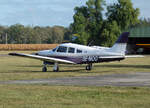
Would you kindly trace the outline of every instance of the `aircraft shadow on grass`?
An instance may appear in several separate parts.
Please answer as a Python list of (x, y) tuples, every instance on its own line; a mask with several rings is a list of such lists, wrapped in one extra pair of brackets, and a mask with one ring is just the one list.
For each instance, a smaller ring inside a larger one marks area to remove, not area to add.
[[(60, 67), (71, 68), (71, 67), (75, 68), (79, 67), (77, 68), (81, 68), (85, 65), (60, 65)], [(42, 67), (42, 65), (23, 65), (17, 66), (19, 65), (13, 65), (16, 67)], [(48, 67), (53, 67), (50, 65), (48, 65)]]
[[(65, 69), (58, 72), (56, 73), (63, 72), (71, 72), (84, 73), (92, 73), (92, 71), (90, 72), (91, 71), (87, 71), (82, 67), (84, 66), (78, 65), (62, 65), (62, 69), (64, 67), (69, 69)], [(41, 71), (37, 71), (33, 70), (35, 71), (30, 70), (26, 69), (28, 70), (12, 70), (12, 73), (23, 73), (21, 72), (27, 73), (25, 72), (30, 72), (33, 73), (31, 72), (37, 73), (37, 72), (41, 73), (43, 71), (39, 70)], [(33, 68), (42, 67), (42, 65), (18, 65), (20, 66), (16, 65), (12, 65), (16, 67), (29, 68)], [(74, 69), (70, 68), (73, 67), (74, 67)], [(54, 72), (52, 71), (47, 71), (50, 72)], [(49, 66), (49, 67), (53, 68), (50, 66)]]
[[(62, 72), (66, 73), (67, 72), (72, 72), (83, 73), (93, 73), (91, 72), (83, 72), (86, 70), (84, 69), (78, 69), (74, 70), (62, 70), (56, 73), (61, 73)], [(38, 71), (24, 70), (12, 70), (11, 72), (14, 73), (41, 73), (43, 71)], [(57, 72), (50, 71), (46, 71), (49, 72), (55, 73)], [(6, 73), (6, 72), (5, 71), (5, 73)], [(45, 73), (46, 73), (46, 72), (45, 71)], [(9, 73), (10, 73), (10, 72), (9, 72)]]
[[(121, 64), (108, 64), (104, 65), (102, 64), (100, 65), (94, 65), (95, 68), (101, 68), (105, 67), (112, 68), (141, 68), (150, 69), (150, 65), (135, 65)], [(64, 67), (69, 69), (70, 70), (68, 71), (73, 71), (71, 69), (74, 68), (73, 70), (86, 70), (84, 68), (84, 65), (62, 65), (62, 69)], [(42, 67), (42, 65), (22, 65), (19, 67)], [(74, 69), (76, 68), (82, 68), (84, 69)], [(65, 71), (61, 71), (59, 72), (63, 72)], [(49, 67), (51, 67), (50, 65)], [(70, 69), (68, 68), (72, 68)]]

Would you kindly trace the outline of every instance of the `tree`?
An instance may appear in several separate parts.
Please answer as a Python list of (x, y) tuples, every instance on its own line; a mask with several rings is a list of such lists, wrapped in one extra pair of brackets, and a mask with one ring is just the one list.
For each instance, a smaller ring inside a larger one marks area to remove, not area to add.
[(99, 35), (102, 23), (103, 23), (102, 11), (103, 9), (104, 1), (102, 0), (89, 0), (86, 2), (86, 6), (78, 7), (75, 8), (74, 23), (72, 24), (73, 28), (73, 32), (76, 33), (78, 33), (80, 35), (78, 39), (80, 43), (85, 44), (89, 43), (91, 40), (95, 40), (97, 43), (97, 38)]
[(107, 19), (108, 17), (109, 22), (116, 21), (118, 25), (119, 27), (120, 25), (121, 30), (129, 29), (128, 28), (129, 26), (137, 24), (139, 22), (138, 17), (140, 13), (138, 8), (134, 9), (131, 0), (118, 0), (118, 3), (114, 3), (114, 4), (107, 7), (108, 12), (106, 13)]
[(62, 42), (64, 38), (64, 28), (60, 26), (56, 26), (52, 28), (52, 37), (53, 43), (62, 43)]
[(94, 43), (95, 45), (112, 46), (112, 45), (115, 41), (121, 32), (127, 29), (131, 26), (135, 25), (139, 22), (138, 18), (139, 14), (139, 10), (138, 8), (134, 9), (132, 4), (131, 1), (132, 0), (118, 0), (118, 3), (115, 3), (111, 5), (107, 6), (106, 19), (103, 19), (104, 17), (102, 13), (103, 12), (103, 8), (105, 5), (105, 1), (103, 0), (88, 0), (85, 6), (77, 7), (75, 9), (74, 22), (75, 23), (71, 24), (73, 29), (73, 33), (79, 34), (79, 38), (76, 40), (83, 44), (86, 44), (90, 42), (90, 41), (94, 41)]
[(1, 44), (5, 43), (5, 39), (6, 33), (7, 28), (2, 26), (0, 26), (0, 44)]
[(72, 38), (71, 37), (72, 33), (71, 26), (69, 28), (65, 28), (64, 31), (65, 31), (64, 36), (64, 40), (67, 41), (71, 41)]
[(121, 30), (119, 26), (118, 26), (116, 21), (111, 22), (107, 21), (105, 21), (104, 24), (104, 29), (103, 29), (100, 37), (101, 43), (101, 45), (104, 46), (111, 47), (117, 39), (121, 32)]
[(25, 40), (25, 37), (23, 35), (24, 30), (24, 26), (19, 24), (15, 24), (17, 25), (12, 25), (8, 30), (9, 42), (14, 43), (18, 43), (23, 44)]

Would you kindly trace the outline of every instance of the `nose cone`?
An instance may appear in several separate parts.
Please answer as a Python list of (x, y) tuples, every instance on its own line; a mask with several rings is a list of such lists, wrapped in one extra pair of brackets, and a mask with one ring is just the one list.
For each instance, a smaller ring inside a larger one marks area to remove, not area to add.
[(38, 55), (43, 56), (47, 56), (49, 54), (50, 50), (42, 50), (44, 51), (40, 51), (39, 50)]

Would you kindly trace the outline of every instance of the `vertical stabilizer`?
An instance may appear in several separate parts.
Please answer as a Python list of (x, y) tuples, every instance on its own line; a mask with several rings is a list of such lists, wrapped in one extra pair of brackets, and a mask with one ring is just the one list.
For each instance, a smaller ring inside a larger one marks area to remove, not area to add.
[(121, 55), (125, 55), (127, 45), (128, 39), (128, 37), (130, 33), (129, 32), (125, 32), (123, 33), (122, 33), (116, 42), (113, 46), (113, 47), (109, 49), (111, 52), (120, 53)]

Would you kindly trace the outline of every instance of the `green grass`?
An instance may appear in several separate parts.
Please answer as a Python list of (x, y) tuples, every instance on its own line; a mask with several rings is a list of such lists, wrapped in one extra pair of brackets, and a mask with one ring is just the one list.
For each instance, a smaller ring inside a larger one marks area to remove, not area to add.
[[(119, 73), (123, 73), (142, 72), (150, 72), (150, 56), (147, 56), (143, 58), (132, 58), (124, 60), (125, 61), (117, 62), (105, 63), (95, 64), (93, 70), (91, 71), (86, 71), (85, 69), (85, 65), (60, 65), (60, 72), (52, 72), (53, 68), (52, 70), (53, 66), (52, 65), (48, 67), (48, 72), (45, 72), (45, 73), (41, 71), (42, 69), (42, 61), (24, 58), (10, 56), (10, 57), (5, 56), (7, 57), (0, 57), (0, 81), (15, 80), (35, 79), (41, 79), (46, 78), (65, 77), (84, 76), (93, 76), (105, 74)], [(8, 52), (2, 52), (3, 54), (6, 53), (10, 53)], [(1, 55), (1, 51), (0, 53)]]
[(134, 88), (136, 87), (129, 88), (109, 87), (88, 87), (60, 86), (37, 85), (36, 85), (0, 85), (0, 108), (149, 108), (150, 104), (150, 89), (148, 88)]

